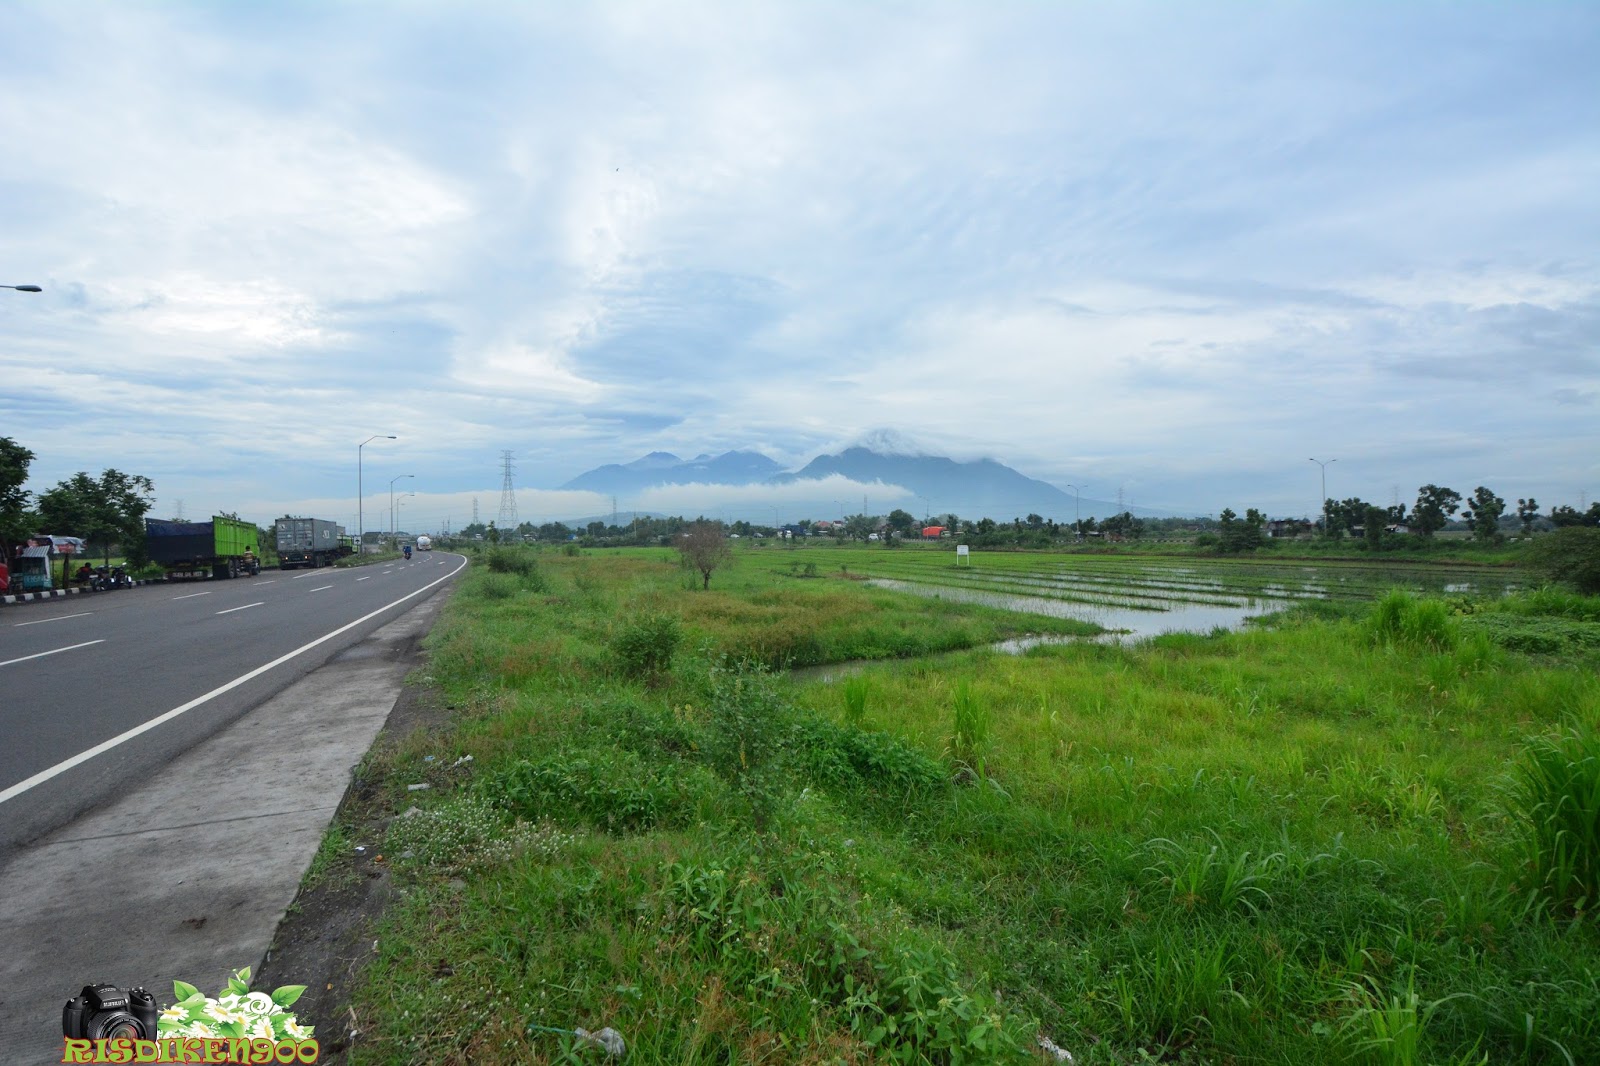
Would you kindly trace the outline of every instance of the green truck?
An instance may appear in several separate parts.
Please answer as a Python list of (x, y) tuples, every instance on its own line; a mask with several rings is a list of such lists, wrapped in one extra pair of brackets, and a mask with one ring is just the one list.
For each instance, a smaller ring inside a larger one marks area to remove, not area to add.
[(167, 578), (211, 576), (216, 579), (234, 578), (243, 573), (259, 574), (260, 534), (258, 528), (252, 523), (224, 516), (215, 516), (209, 522), (184, 522), (146, 519), (146, 545), (150, 560), (165, 569)]

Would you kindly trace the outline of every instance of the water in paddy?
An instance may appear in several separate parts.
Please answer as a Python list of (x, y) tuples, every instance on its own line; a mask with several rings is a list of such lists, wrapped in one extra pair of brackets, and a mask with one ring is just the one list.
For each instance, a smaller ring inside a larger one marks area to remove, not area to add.
[[(928, 585), (889, 579), (873, 579), (869, 584), (933, 598), (984, 605), (1017, 612), (1078, 619), (1094, 623), (1111, 632), (1127, 638), (1139, 639), (1171, 632), (1209, 633), (1218, 628), (1237, 629), (1249, 618), (1282, 609), (1287, 603), (1282, 599), (1261, 597), (1240, 606), (1225, 606), (1168, 601), (1166, 607), (1157, 610), (1098, 605), (1058, 599)], [(1042, 643), (1079, 638), (1025, 638), (1003, 642), (997, 650), (1018, 652)]]

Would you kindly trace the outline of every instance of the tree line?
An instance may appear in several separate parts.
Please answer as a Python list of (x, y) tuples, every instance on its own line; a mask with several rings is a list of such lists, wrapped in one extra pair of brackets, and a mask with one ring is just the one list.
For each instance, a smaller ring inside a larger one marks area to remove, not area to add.
[(118, 546), (131, 565), (140, 566), (148, 562), (145, 552), (144, 520), (154, 502), (154, 484), (149, 478), (108, 467), (97, 478), (82, 471), (35, 495), (22, 488), (35, 453), (8, 437), (0, 438), (0, 553), (8, 564), (17, 548), (36, 535), (47, 534), (79, 537), (108, 559), (113, 546)]

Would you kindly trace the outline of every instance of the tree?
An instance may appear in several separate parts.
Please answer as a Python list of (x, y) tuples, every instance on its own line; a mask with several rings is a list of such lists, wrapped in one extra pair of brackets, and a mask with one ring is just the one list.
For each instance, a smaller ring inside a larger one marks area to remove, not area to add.
[(108, 563), (112, 545), (119, 544), (131, 565), (138, 566), (146, 562), (144, 519), (153, 503), (153, 483), (147, 477), (125, 474), (111, 467), (96, 480), (83, 471), (39, 495), (38, 506), (40, 520), (48, 527), (47, 531), (80, 536), (90, 544), (101, 547)]
[(1363, 517), (1364, 540), (1367, 548), (1373, 551), (1382, 551), (1388, 514), (1385, 510), (1374, 506), (1368, 506)]
[(1499, 538), (1498, 522), (1506, 507), (1505, 501), (1485, 486), (1477, 486), (1474, 491), (1469, 508), (1464, 513), (1464, 518), (1477, 540), (1484, 542), (1494, 541)]
[(847, 518), (843, 526), (843, 530), (850, 538), (862, 541), (866, 541), (876, 529), (877, 517), (863, 514), (856, 514)]
[(1448, 520), (1457, 510), (1462, 498), (1460, 494), (1451, 489), (1428, 484), (1419, 488), (1419, 496), (1413, 508), (1411, 527), (1422, 536), (1429, 537), (1444, 527)]
[(1359, 498), (1352, 497), (1341, 501), (1327, 500), (1326, 505), (1326, 515), (1328, 526), (1328, 535), (1335, 538), (1342, 537), (1364, 523), (1369, 504)]
[(1522, 532), (1526, 534), (1531, 533), (1533, 524), (1540, 516), (1537, 501), (1532, 497), (1525, 499), (1518, 498), (1517, 515), (1522, 524)]
[(1128, 510), (1105, 519), (1101, 524), (1101, 529), (1107, 534), (1113, 536), (1121, 536), (1129, 539), (1136, 540), (1142, 537), (1144, 530), (1144, 523), (1142, 519), (1135, 518)]
[(887, 517), (887, 522), (890, 529), (903, 535), (909, 535), (918, 529), (919, 524), (915, 516), (903, 509), (894, 509)]
[(702, 519), (689, 525), (678, 538), (677, 547), (686, 565), (699, 572), (703, 579), (703, 589), (708, 590), (711, 574), (721, 565), (731, 559), (733, 553), (721, 524)]
[(20, 487), (26, 482), (29, 465), (35, 454), (8, 437), (0, 437), (0, 562), (7, 561), (6, 553), (12, 545), (25, 539), (30, 533), (26, 517), (29, 494)]

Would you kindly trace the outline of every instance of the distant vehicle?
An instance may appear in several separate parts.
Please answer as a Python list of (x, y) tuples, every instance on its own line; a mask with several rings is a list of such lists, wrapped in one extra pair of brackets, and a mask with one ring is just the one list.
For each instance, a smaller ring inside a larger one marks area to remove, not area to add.
[(150, 560), (165, 569), (166, 578), (210, 576), (214, 579), (228, 579), (251, 570), (260, 533), (253, 523), (224, 516), (215, 516), (209, 522), (183, 522), (146, 519), (146, 545)]
[(431, 551), (432, 545), (432, 539), (427, 535), (420, 535), (415, 538), (415, 546), (417, 551), (422, 552), (426, 552)]
[(874, 532), (869, 534), (868, 541), (875, 542), (881, 539), (878, 533)]
[(341, 539), (344, 530), (333, 521), (311, 518), (286, 516), (275, 520), (275, 537), (280, 570), (303, 567), (315, 569), (328, 565), (345, 554)]

